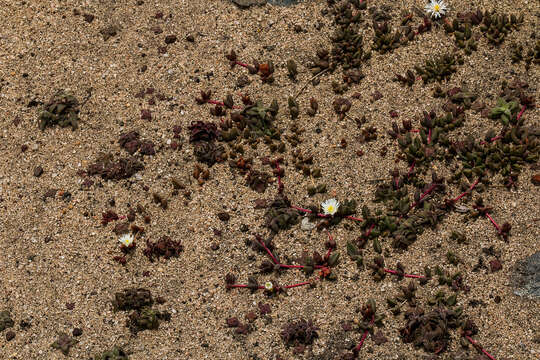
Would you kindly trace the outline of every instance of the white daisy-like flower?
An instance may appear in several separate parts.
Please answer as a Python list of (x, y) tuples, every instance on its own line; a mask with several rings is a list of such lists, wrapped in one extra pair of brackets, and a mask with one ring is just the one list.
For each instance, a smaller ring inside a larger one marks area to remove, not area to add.
[(340, 205), (340, 204), (336, 199), (332, 198), (333, 199), (324, 200), (326, 201), (322, 202), (321, 206), (325, 215), (334, 215), (337, 211)]
[(430, 14), (431, 17), (435, 18), (439, 18), (443, 16), (447, 12), (449, 8), (446, 3), (442, 0), (430, 0), (430, 1), (425, 7), (425, 11)]
[(273, 289), (273, 283), (270, 281), (266, 281), (268, 282), (265, 282), (264, 286), (265, 290), (270, 291), (274, 290)]
[(134, 241), (134, 237), (132, 234), (128, 233), (124, 234), (119, 238), (119, 240), (125, 247), (129, 247), (133, 242)]

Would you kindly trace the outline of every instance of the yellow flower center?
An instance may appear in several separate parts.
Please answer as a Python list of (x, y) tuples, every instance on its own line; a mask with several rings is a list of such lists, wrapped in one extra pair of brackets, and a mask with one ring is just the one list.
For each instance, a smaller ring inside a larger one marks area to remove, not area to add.
[(435, 12), (439, 12), (440, 10), (440, 6), (439, 4), (435, 4), (434, 6), (434, 10)]
[(329, 205), (327, 210), (328, 210), (329, 213), (332, 213), (334, 210), (334, 206), (333, 205)]

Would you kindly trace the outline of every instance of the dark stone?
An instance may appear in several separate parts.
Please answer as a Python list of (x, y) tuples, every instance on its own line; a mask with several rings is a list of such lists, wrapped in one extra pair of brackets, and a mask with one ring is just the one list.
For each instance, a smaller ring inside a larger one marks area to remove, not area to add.
[(15, 338), (15, 332), (10, 330), (11, 331), (6, 332), (6, 340), (9, 341), (10, 341)]
[(168, 44), (172, 44), (176, 42), (177, 40), (177, 36), (175, 35), (167, 35), (165, 38), (165, 43)]
[(41, 176), (43, 172), (43, 168), (40, 166), (38, 166), (34, 168), (34, 170), (33, 174), (35, 177), (39, 177)]
[(225, 212), (220, 212), (222, 213), (218, 213), (217, 215), (220, 220), (225, 222), (229, 221), (230, 217), (230, 215), (229, 214)]
[(83, 332), (82, 329), (78, 328), (74, 328), (72, 332), (72, 335), (75, 337), (81, 336)]
[(512, 274), (512, 281), (514, 289), (514, 294), (524, 297), (535, 298), (540, 298), (540, 251), (517, 263)]
[(91, 14), (84, 14), (83, 16), (84, 20), (88, 23), (90, 23), (94, 20), (95, 16)]
[(232, 0), (232, 2), (242, 8), (248, 8), (255, 5), (263, 5), (268, 1), (264, 0)]

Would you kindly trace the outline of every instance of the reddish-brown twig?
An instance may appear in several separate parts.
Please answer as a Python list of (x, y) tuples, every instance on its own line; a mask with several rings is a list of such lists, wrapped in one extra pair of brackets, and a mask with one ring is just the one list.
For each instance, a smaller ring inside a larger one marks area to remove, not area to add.
[(456, 198), (452, 199), (452, 202), (456, 202), (466, 195), (470, 193), (479, 182), (480, 179), (477, 179), (470, 187), (469, 189), (458, 196)]
[[(299, 211), (309, 213), (313, 213), (311, 210), (295, 206), (291, 206), (291, 208), (292, 208)], [(347, 219), (348, 219), (356, 221), (363, 221), (363, 219), (355, 217), (349, 215), (344, 217)], [(327, 215), (320, 213), (315, 214), (319, 217), (326, 218), (330, 217), (330, 215)]]
[[(222, 101), (214, 100), (208, 100), (207, 103), (221, 106), (225, 106), (225, 105)], [(233, 109), (242, 109), (242, 107), (238, 106), (233, 106)]]
[(490, 214), (486, 212), (485, 214), (494, 226), (499, 234), (501, 233), (501, 228), (494, 220), (490, 215)]
[(427, 143), (430, 144), (431, 140), (432, 129), (430, 127), (428, 134)]
[(297, 287), (312, 284), (309, 282), (301, 282), (303, 283), (299, 283), (291, 285), (287, 285), (282, 288), (288, 289)]
[(485, 350), (476, 342), (469, 336), (468, 335), (464, 335), (464, 336), (474, 347), (480, 351), (491, 360), (495, 360), (495, 358)]
[(414, 159), (408, 171), (407, 176), (407, 177), (411, 177), (410, 176), (414, 169), (415, 165), (415, 161)]
[(419, 200), (411, 205), (410, 208), (411, 209), (418, 205), (422, 200), (434, 190), (439, 184), (434, 183), (421, 195)]
[(395, 275), (402, 275), (403, 277), (412, 278), (424, 278), (426, 277), (422, 275), (406, 274), (401, 274), (398, 272), (394, 270), (384, 268), (386, 269), (383, 270), (387, 273), (389, 273)]
[(271, 258), (274, 263), (275, 264), (279, 264), (279, 262), (277, 259), (268, 248), (264, 243), (260, 237), (256, 237), (256, 238), (258, 242), (265, 250)]

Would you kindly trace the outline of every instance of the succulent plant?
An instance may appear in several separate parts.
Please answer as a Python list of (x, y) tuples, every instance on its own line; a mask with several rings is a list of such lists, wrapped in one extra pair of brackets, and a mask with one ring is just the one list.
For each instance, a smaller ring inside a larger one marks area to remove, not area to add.
[(281, 332), (281, 336), (286, 345), (295, 345), (295, 346), (299, 344), (308, 345), (312, 343), (314, 339), (318, 337), (318, 332), (317, 334), (318, 327), (315, 326), (312, 320), (299, 319), (295, 321), (291, 321), (284, 326)]
[(39, 115), (39, 126), (42, 131), (49, 126), (59, 125), (63, 127), (71, 126), (74, 131), (78, 126), (79, 101), (74, 96), (62, 90), (60, 90), (52, 96), (48, 103), (45, 104)]
[(143, 307), (142, 309), (135, 311), (129, 315), (127, 325), (131, 332), (135, 334), (141, 331), (148, 330), (154, 330), (159, 328), (159, 323), (164, 320), (169, 321), (171, 317), (170, 313), (166, 312), (161, 312), (153, 309), (149, 307)]
[(434, 58), (426, 60), (424, 65), (422, 67), (418, 66), (415, 66), (415, 69), (418, 75), (421, 76), (424, 83), (437, 82), (441, 82), (450, 78), (450, 77), (457, 69), (457, 65), (463, 61), (461, 57), (453, 54), (446, 54)]
[(94, 356), (93, 360), (129, 360), (129, 358), (127, 354), (122, 348), (118, 347), (114, 347), (114, 348), (101, 354), (97, 355)]
[(101, 177), (105, 180), (119, 180), (128, 178), (144, 168), (144, 165), (133, 157), (121, 158), (115, 161), (112, 154), (100, 154), (97, 159), (96, 162), (90, 165), (87, 170), (88, 175), (92, 176), (96, 175)]
[(14, 322), (11, 317), (10, 312), (7, 310), (0, 312), (0, 332), (6, 329), (14, 326)]
[(78, 343), (78, 341), (70, 336), (64, 333), (60, 333), (58, 339), (51, 344), (52, 348), (60, 350), (63, 354), (67, 356), (71, 347)]
[(142, 288), (128, 288), (120, 292), (115, 293), (115, 298), (112, 302), (115, 311), (122, 311), (137, 310), (147, 306), (151, 306), (154, 301), (150, 291), (146, 289)]
[(496, 107), (491, 110), (490, 115), (491, 119), (499, 119), (503, 125), (509, 125), (510, 121), (514, 118), (518, 111), (519, 107), (518, 103), (514, 101), (507, 102), (501, 98), (497, 102)]
[(152, 262), (154, 261), (154, 257), (163, 257), (166, 259), (173, 257), (178, 257), (180, 253), (184, 248), (180, 241), (176, 241), (167, 236), (162, 236), (157, 242), (153, 243), (149, 240), (147, 240), (146, 245), (146, 249), (143, 251), (145, 256)]

